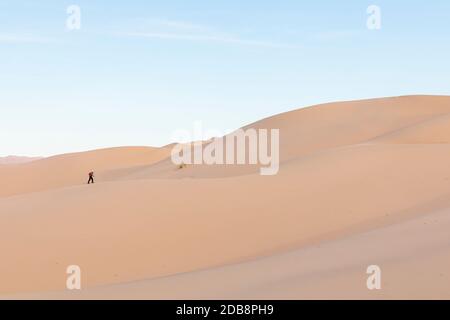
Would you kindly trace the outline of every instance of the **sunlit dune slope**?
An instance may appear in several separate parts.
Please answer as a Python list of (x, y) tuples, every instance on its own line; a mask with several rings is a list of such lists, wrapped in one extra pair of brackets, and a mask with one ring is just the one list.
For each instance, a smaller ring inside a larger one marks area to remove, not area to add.
[(119, 168), (130, 167), (153, 163), (168, 156), (170, 150), (162, 148), (140, 147), (121, 147), (84, 152), (60, 155), (28, 163), (8, 166), (0, 166), (0, 179), (2, 182), (0, 189), (0, 197), (39, 191), (68, 186), (84, 184), (87, 182), (89, 171), (95, 171), (97, 178), (101, 181), (102, 173), (106, 171)]

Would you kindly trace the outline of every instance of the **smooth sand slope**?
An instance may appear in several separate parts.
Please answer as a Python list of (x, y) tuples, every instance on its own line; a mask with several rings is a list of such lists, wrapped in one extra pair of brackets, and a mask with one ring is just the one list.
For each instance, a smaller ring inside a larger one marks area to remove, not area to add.
[[(44, 298), (73, 299), (96, 299), (100, 298), (115, 299), (246, 299), (391, 299), (399, 298), (418, 299), (440, 299), (449, 297), (450, 240), (447, 233), (450, 228), (450, 210), (427, 211), (426, 215), (411, 218), (403, 222), (333, 241), (326, 241), (284, 253), (247, 262), (165, 277), (116, 285), (103, 286), (81, 292), (47, 293)], [(362, 271), (375, 262), (382, 268), (382, 291), (368, 291), (365, 285), (368, 276)], [(42, 295), (28, 295), (28, 299)]]
[(42, 191), (50, 189), (59, 188), (86, 183), (89, 171), (95, 171), (97, 178), (101, 181), (105, 171), (116, 169), (136, 166), (153, 163), (165, 158), (170, 154), (170, 150), (163, 148), (139, 147), (124, 147), (122, 148), (114, 148), (69, 154), (65, 154), (23, 164), (8, 166), (0, 166), (0, 177), (2, 181), (2, 185), (0, 189), (0, 196), (4, 197), (14, 195)]
[[(9, 298), (307, 298), (450, 298), (450, 150), (449, 137), (450, 97), (412, 96), (330, 104), (301, 109), (269, 118), (251, 125), (257, 128), (280, 128), (282, 164), (278, 176), (260, 176), (256, 166), (189, 166), (181, 170), (167, 159), (170, 149), (121, 149), (93, 151), (87, 154), (65, 155), (5, 169), (0, 166), (0, 179), (5, 182), (0, 189), (0, 250), (2, 257), (0, 268), (0, 295)], [(77, 294), (65, 292), (66, 267), (73, 263), (82, 268), (83, 290)], [(374, 292), (366, 289), (366, 267), (372, 264), (378, 264), (383, 270), (383, 290)], [(59, 167), (61, 178), (45, 185), (38, 177)], [(85, 173), (91, 169), (101, 172), (95, 185), (84, 186)], [(13, 182), (14, 175), (23, 175), (22, 183)], [(77, 168), (74, 172), (66, 167), (68, 163)]]
[(19, 164), (26, 163), (42, 159), (41, 157), (30, 157), (12, 156), (8, 156), (4, 157), (0, 157), (0, 165), (6, 165)]

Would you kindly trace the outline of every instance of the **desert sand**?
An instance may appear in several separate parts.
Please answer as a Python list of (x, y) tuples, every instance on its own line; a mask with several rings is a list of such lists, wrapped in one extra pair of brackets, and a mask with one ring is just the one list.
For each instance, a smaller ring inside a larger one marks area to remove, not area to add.
[(11, 156), (1, 157), (0, 158), (0, 165), (8, 165), (15, 164), (26, 163), (42, 159), (42, 157), (31, 157), (15, 156), (9, 155)]
[[(256, 165), (190, 165), (181, 169), (170, 160), (171, 147), (125, 147), (62, 155), (26, 163), (0, 166), (0, 298), (77, 299), (391, 299), (450, 299), (450, 96), (407, 96), (325, 104), (291, 111), (250, 124), (246, 128), (280, 129), (280, 170), (276, 176), (261, 176)], [(82, 271), (82, 291), (66, 290), (66, 267), (79, 264)], [(382, 271), (382, 289), (370, 291), (366, 286), (368, 265), (379, 265)], [(96, 171), (96, 184), (87, 186), (87, 172)]]

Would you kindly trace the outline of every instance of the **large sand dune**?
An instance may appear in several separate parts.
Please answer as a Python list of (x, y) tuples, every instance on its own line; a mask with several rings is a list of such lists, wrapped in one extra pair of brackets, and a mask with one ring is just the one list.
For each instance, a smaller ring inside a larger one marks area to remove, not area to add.
[[(450, 97), (410, 96), (329, 104), (301, 109), (262, 120), (247, 127), (280, 129), (281, 163), (279, 174), (274, 176), (260, 176), (257, 166), (219, 166), (193, 165), (180, 169), (170, 161), (170, 148), (117, 148), (55, 157), (19, 165), (0, 167), (0, 250), (3, 259), (0, 268), (0, 295), (7, 298), (356, 298), (450, 298), (450, 165)], [(65, 291), (66, 267), (72, 264), (80, 265), (83, 273), (83, 291), (76, 293)], [(372, 264), (380, 265), (383, 272), (383, 288), (379, 292), (366, 289), (366, 267)], [(98, 172), (96, 185), (85, 186), (86, 173), (91, 170)]]
[(0, 177), (2, 181), (2, 186), (0, 189), (0, 196), (9, 196), (19, 194), (42, 191), (49, 189), (65, 187), (73, 185), (79, 185), (87, 182), (89, 172), (95, 170), (97, 177), (101, 180), (102, 175), (107, 171), (120, 168), (137, 166), (156, 162), (167, 157), (170, 153), (169, 149), (161, 148), (139, 147), (126, 147), (122, 148), (114, 148), (69, 154), (65, 154), (23, 164), (11, 166), (0, 166)]

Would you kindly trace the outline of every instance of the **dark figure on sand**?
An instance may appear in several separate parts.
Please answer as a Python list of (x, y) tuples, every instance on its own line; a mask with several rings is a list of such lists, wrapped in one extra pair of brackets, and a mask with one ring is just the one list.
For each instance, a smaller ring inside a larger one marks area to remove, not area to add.
[(89, 175), (89, 177), (88, 184), (93, 183), (94, 183), (94, 172), (90, 172)]

